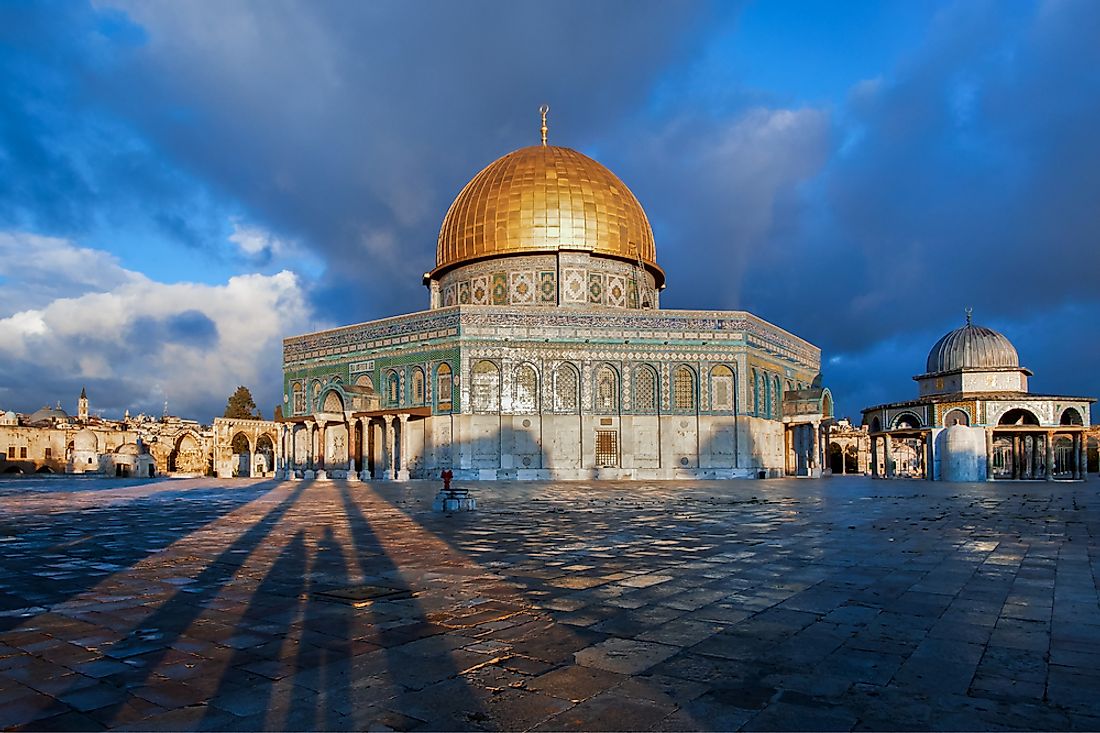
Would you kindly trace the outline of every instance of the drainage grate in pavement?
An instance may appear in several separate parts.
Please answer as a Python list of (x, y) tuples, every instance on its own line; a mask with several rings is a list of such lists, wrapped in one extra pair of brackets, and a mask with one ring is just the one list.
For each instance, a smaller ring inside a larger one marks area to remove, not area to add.
[(365, 607), (376, 601), (383, 600), (394, 600), (412, 597), (412, 593), (408, 590), (376, 585), (363, 585), (324, 591), (314, 594), (321, 599), (342, 603), (358, 607)]

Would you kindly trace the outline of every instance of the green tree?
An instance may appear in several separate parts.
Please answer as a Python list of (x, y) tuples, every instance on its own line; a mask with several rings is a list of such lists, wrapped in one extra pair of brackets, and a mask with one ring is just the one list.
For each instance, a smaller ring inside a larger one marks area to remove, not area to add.
[(262, 419), (262, 415), (258, 409), (248, 388), (242, 385), (238, 387), (234, 393), (229, 397), (223, 417), (229, 418), (248, 419)]

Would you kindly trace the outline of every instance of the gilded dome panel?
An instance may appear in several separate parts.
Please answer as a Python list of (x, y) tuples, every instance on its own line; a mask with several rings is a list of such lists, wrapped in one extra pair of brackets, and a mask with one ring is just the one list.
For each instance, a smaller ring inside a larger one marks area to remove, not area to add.
[(445, 218), (437, 241), (437, 271), (465, 262), (496, 256), (556, 251), (560, 249), (581, 250), (644, 264), (663, 282), (663, 273), (657, 265), (652, 231), (643, 208), (626, 185), (605, 167), (571, 148), (541, 145), (519, 149), (493, 162), (474, 177), (457, 196)]

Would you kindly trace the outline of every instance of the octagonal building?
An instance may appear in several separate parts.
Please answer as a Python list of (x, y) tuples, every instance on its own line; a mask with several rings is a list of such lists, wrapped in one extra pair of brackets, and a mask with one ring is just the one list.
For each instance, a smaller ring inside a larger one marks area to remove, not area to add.
[(661, 310), (665, 280), (646, 213), (629, 188), (609, 169), (575, 150), (546, 144), (544, 123), (542, 144), (516, 150), (487, 165), (461, 190), (445, 215), (438, 238), (434, 268), (423, 277), (430, 298), (427, 310), (285, 339), (283, 424), (279, 469), (286, 477), (435, 478), (446, 468), (463, 479), (717, 478), (820, 474), (832, 397), (820, 384), (820, 349), (747, 311)]

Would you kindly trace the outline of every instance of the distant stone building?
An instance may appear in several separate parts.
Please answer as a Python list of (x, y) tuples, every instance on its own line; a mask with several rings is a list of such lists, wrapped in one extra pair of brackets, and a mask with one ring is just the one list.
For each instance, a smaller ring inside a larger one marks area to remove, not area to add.
[(72, 417), (59, 406), (45, 407), (24, 416), (10, 411), (0, 414), (0, 474), (62, 473), (144, 477), (169, 474), (206, 475), (212, 472), (212, 433), (196, 422), (172, 416), (153, 418), (142, 415), (132, 418), (128, 415), (121, 420), (108, 420), (90, 413), (87, 393), (83, 389), (78, 400), (77, 417)]
[(819, 385), (820, 349), (747, 311), (660, 310), (665, 274), (657, 263), (653, 234), (644, 210), (626, 185), (604, 166), (572, 149), (543, 144), (517, 150), (488, 165), (462, 189), (448, 211), (439, 233), (435, 267), (423, 277), (430, 301), (425, 311), (285, 339), (283, 421), (278, 450), (282, 475), (404, 479), (437, 477), (444, 468), (465, 479), (716, 478), (821, 474), (825, 455), (824, 425), (831, 416), (831, 396)]
[(1020, 366), (1017, 350), (1007, 338), (994, 330), (973, 324), (968, 311), (966, 325), (943, 336), (929, 352), (925, 373), (914, 377), (919, 386), (917, 399), (865, 408), (862, 419), (870, 434), (872, 474), (877, 477), (908, 477), (962, 481), (1007, 480), (1077, 480), (1086, 478), (1090, 404), (1096, 400), (1090, 397), (1033, 394), (1028, 391), (1029, 370)]

